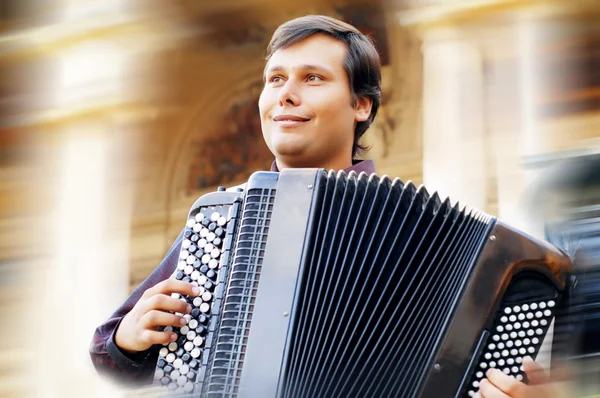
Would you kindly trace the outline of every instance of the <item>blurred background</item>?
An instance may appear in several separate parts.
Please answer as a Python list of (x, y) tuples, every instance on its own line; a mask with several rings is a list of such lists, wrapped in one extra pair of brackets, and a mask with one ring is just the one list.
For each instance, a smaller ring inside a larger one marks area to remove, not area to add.
[(87, 354), (93, 331), (157, 265), (183, 226), (191, 203), (204, 192), (244, 182), (254, 170), (268, 169), (273, 159), (262, 139), (257, 109), (266, 46), (275, 28), (285, 21), (305, 14), (325, 14), (347, 21), (374, 38), (383, 62), (383, 103), (375, 123), (365, 136), (379, 173), (414, 181), (492, 214), (536, 236), (549, 239), (576, 254), (583, 329), (574, 357), (580, 360), (578, 396), (598, 394), (600, 296), (600, 40), (600, 2), (596, 0), (309, 0), (284, 2), (273, 0), (106, 0), (100, 1), (2, 0), (0, 10), (0, 397), (119, 397), (119, 389), (97, 377)]

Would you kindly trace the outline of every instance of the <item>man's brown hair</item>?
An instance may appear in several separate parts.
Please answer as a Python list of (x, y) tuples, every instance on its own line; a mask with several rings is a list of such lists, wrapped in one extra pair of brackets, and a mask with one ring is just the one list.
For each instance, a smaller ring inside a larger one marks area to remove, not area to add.
[(347, 45), (348, 51), (344, 64), (345, 69), (349, 80), (352, 97), (352, 106), (356, 106), (357, 98), (366, 97), (372, 100), (371, 112), (367, 120), (356, 124), (354, 134), (354, 140), (352, 154), (352, 158), (368, 149), (358, 142), (374, 120), (380, 104), (381, 94), (381, 63), (379, 55), (371, 39), (363, 34), (357, 29), (351, 25), (331, 17), (318, 15), (308, 15), (289, 21), (281, 25), (274, 33), (268, 46), (266, 58), (267, 62), (276, 51), (290, 46), (315, 34), (325, 34), (343, 42)]

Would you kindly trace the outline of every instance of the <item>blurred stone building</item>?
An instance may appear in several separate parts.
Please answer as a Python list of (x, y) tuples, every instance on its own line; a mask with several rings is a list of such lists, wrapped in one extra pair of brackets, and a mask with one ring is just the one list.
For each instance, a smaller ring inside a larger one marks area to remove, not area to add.
[[(0, 40), (0, 302), (3, 319), (0, 345), (0, 396), (78, 396), (97, 382), (86, 354), (92, 330), (155, 268), (184, 224), (189, 207), (198, 196), (219, 186), (243, 183), (254, 170), (267, 169), (273, 160), (262, 139), (256, 103), (262, 87), (263, 56), (272, 32), (283, 21), (306, 14), (327, 14), (350, 22), (374, 38), (383, 60), (383, 104), (375, 124), (365, 136), (379, 173), (414, 181), (495, 215), (538, 236), (543, 236), (542, 224), (529, 210), (541, 175), (558, 159), (597, 149), (600, 126), (600, 3), (592, 1), (459, 0), (321, 1), (232, 0), (215, 2), (193, 0), (159, 1), (12, 1), (3, 2)], [(24, 334), (23, 323), (36, 324)], [(94, 391), (105, 397), (105, 386)], [(27, 382), (35, 374), (37, 385)]]

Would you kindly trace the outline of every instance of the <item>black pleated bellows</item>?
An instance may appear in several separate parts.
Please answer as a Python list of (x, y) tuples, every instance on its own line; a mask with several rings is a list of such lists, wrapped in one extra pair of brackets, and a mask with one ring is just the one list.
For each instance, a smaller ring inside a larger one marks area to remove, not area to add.
[(383, 177), (331, 172), (323, 175), (318, 183), (313, 215), (318, 221), (308, 235), (310, 251), (302, 266), (291, 332), (281, 377), (279, 395), (285, 397), (381, 397), (395, 396), (410, 397), (417, 393), (430, 366), (449, 318), (473, 266), (488, 229), (489, 217), (479, 212), (465, 210), (439, 199), (437, 194), (430, 196), (424, 188)]

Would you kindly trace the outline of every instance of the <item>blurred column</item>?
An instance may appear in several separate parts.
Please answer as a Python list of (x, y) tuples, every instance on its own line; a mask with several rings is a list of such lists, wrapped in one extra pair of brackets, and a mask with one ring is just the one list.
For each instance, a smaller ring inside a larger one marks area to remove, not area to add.
[(55, 198), (55, 208), (51, 209), (49, 244), (50, 259), (36, 275), (39, 284), (43, 286), (40, 303), (40, 325), (45, 332), (38, 339), (40, 356), (37, 397), (78, 397), (83, 395), (100, 396), (108, 392), (97, 377), (87, 354), (94, 328), (111, 313), (128, 293), (128, 256), (131, 197), (129, 191), (115, 177), (113, 164), (116, 140), (111, 139), (111, 133), (98, 125), (83, 125), (70, 127), (58, 137), (59, 141), (55, 148), (56, 161), (58, 176), (56, 185), (50, 189)]
[(438, 29), (427, 33), (424, 37), (423, 51), (424, 57), (424, 80), (423, 139), (423, 181), (427, 187), (464, 204), (485, 210), (486, 200), (485, 194), (486, 180), (485, 151), (482, 94), (482, 61), (480, 52), (476, 45), (461, 38), (460, 32), (454, 29)]

